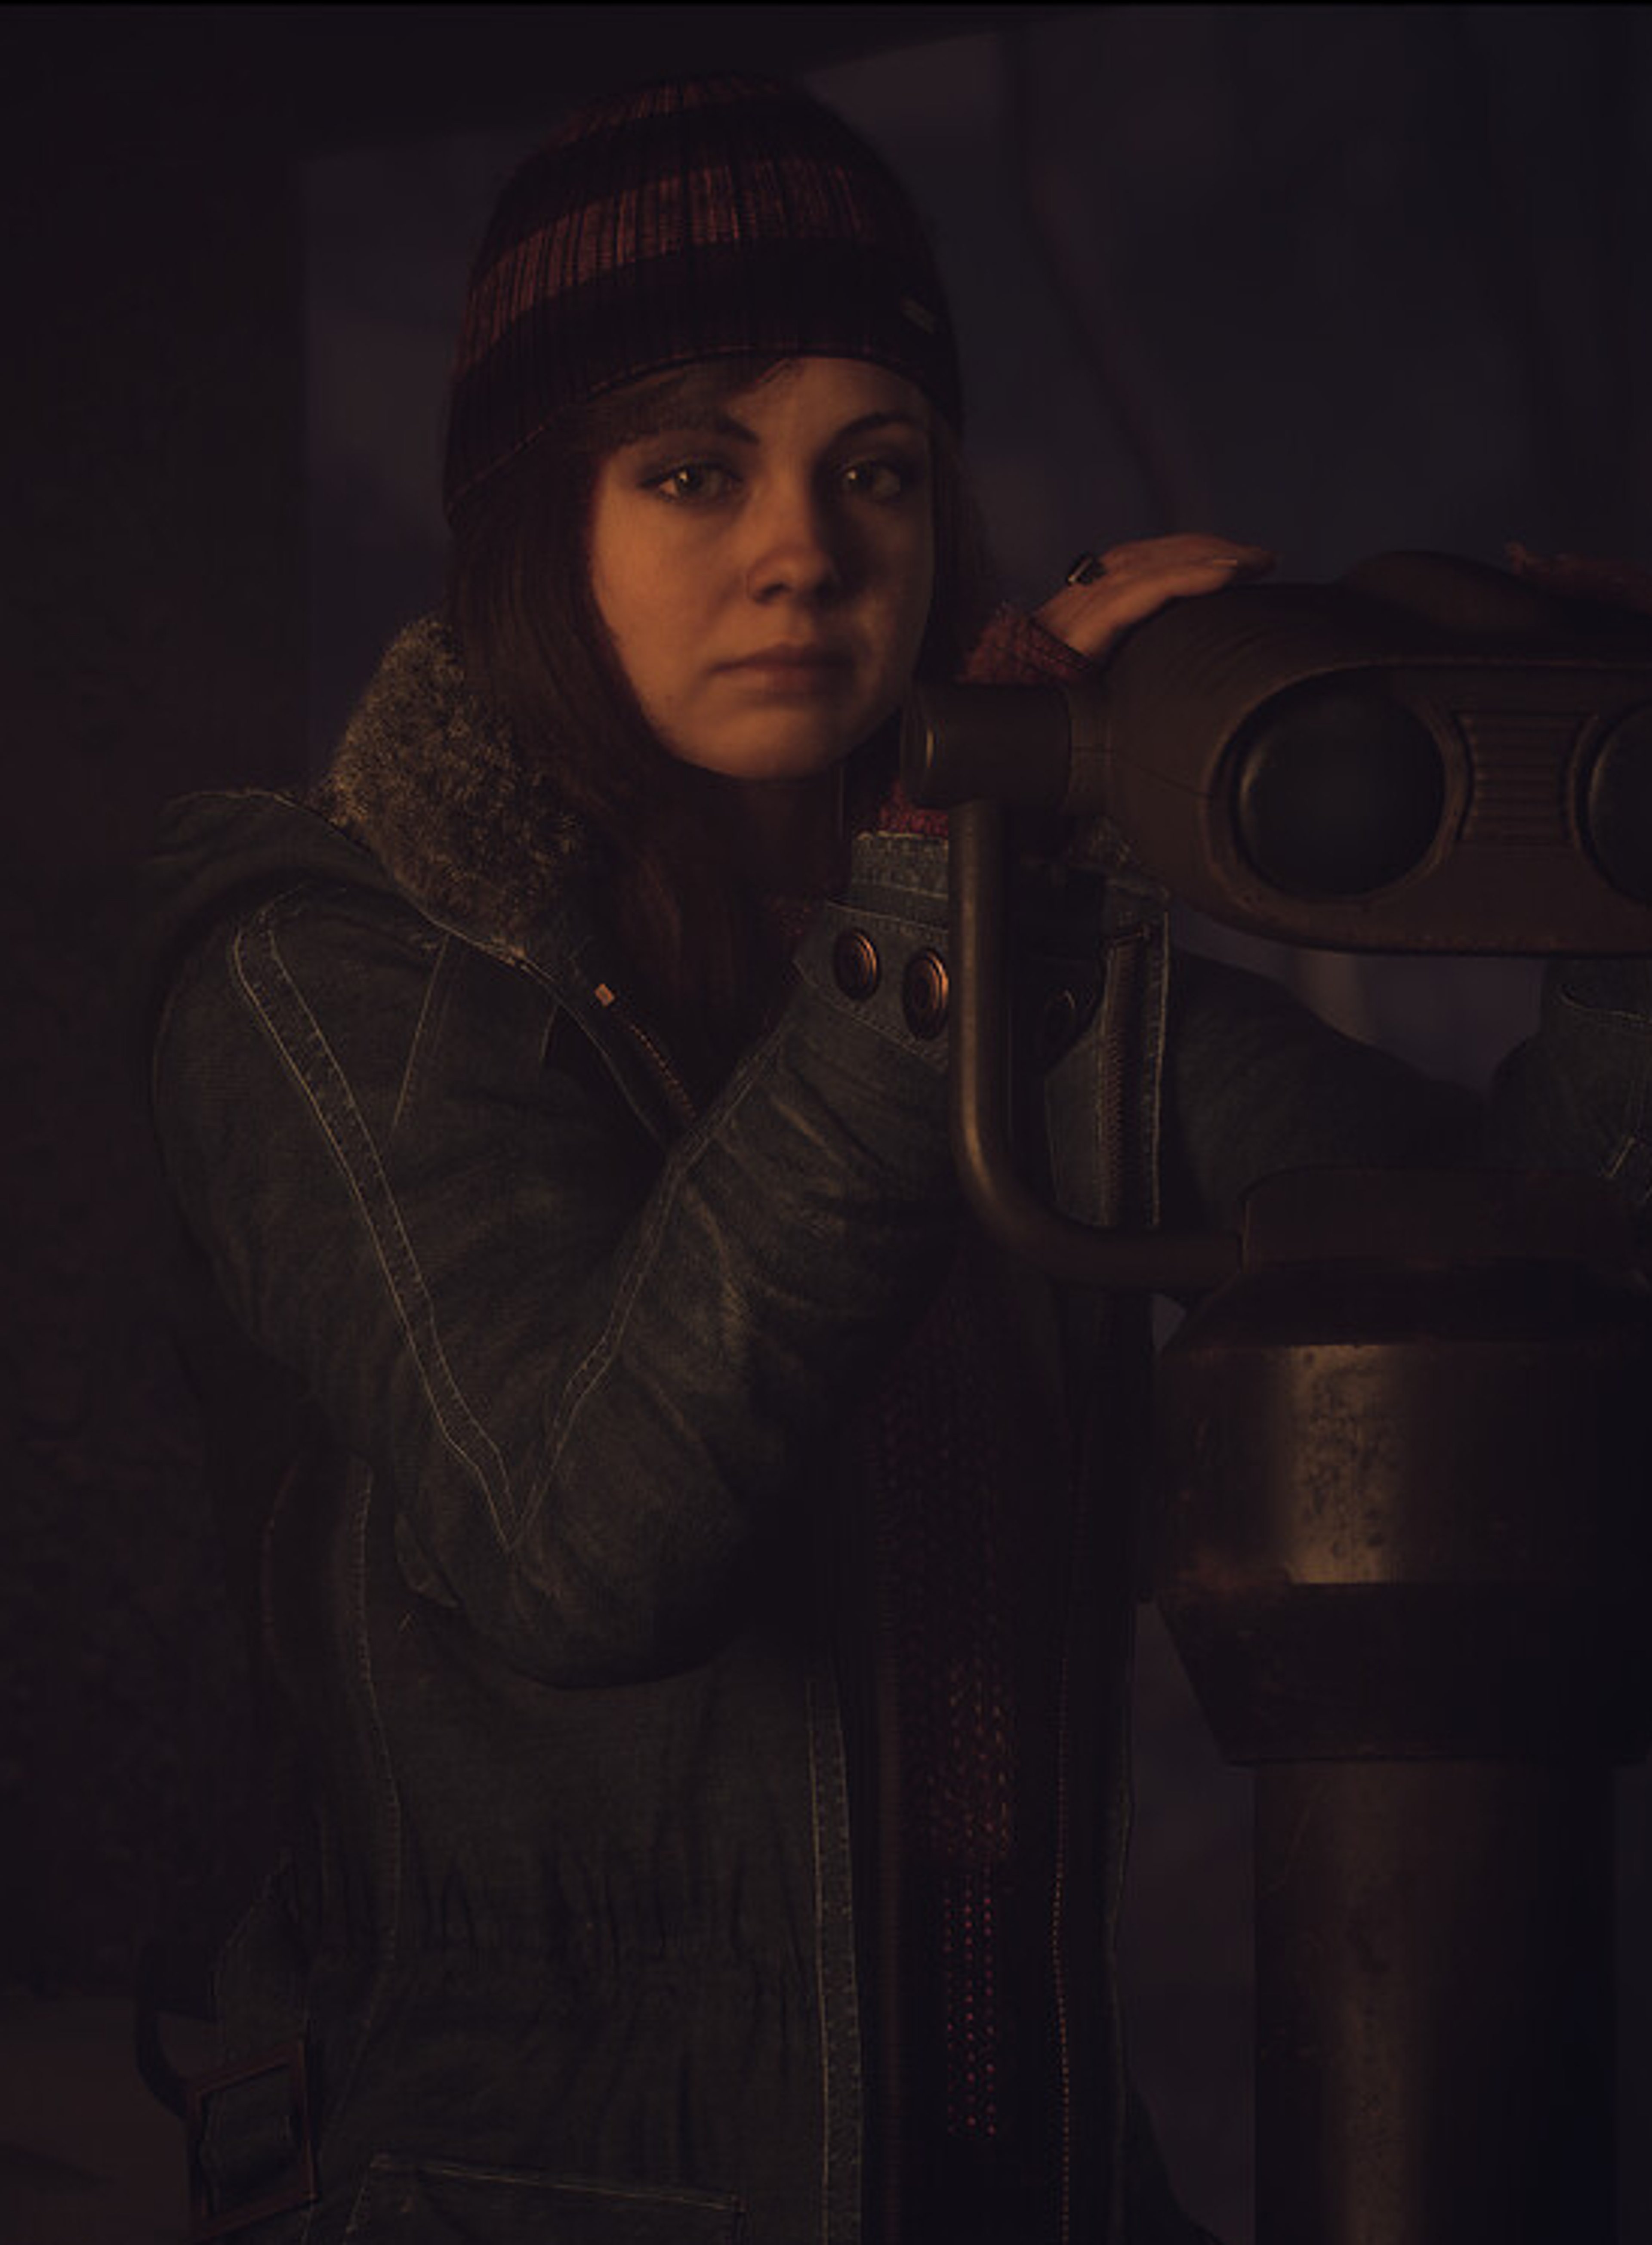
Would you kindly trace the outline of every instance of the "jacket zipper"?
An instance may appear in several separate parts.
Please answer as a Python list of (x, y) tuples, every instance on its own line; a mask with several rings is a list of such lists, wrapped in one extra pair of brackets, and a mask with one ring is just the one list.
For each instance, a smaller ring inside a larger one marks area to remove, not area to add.
[(698, 1120), (699, 1107), (660, 1047), (638, 1021), (627, 1013), (615, 993), (606, 982), (598, 982), (592, 994), (607, 1014), (625, 1031), (649, 1063), (678, 1121), (686, 1127)]
[[(1107, 955), (1099, 1036), (1103, 1077), (1103, 1108), (1100, 1129), (1103, 1192), (1121, 1204), (1125, 1199), (1127, 1119), (1127, 1054), (1132, 1048), (1131, 1032), (1139, 1009), (1148, 931), (1134, 926), (1111, 939)], [(1123, 1219), (1114, 1214), (1108, 1220), (1116, 1223)]]
[[(598, 981), (591, 991), (597, 1002), (625, 1032), (647, 1061), (677, 1120), (686, 1127), (699, 1119), (700, 1108), (666, 1054), (647, 1030), (626, 1010), (616, 992), (605, 981)], [(468, 945), (528, 973), (556, 994), (557, 986), (533, 954), (521, 944), (487, 939), (458, 921), (419, 907), (430, 923)]]
[[(1059, 2188), (1057, 2228), (1059, 2245), (1071, 2245), (1073, 2218), (1073, 2086), (1066, 1916), (1071, 1841), (1070, 1772), (1072, 1674), (1080, 1584), (1083, 1580), (1087, 1540), (1087, 1471), (1081, 1448), (1074, 1460), (1066, 1598), (1057, 1703), (1054, 1860), (1050, 1911), (1050, 1935), (1059, 2106)], [(1134, 1196), (1127, 1170), (1130, 1151), (1126, 1061), (1141, 1002), (1142, 975), (1148, 955), (1148, 930), (1139, 926), (1124, 930), (1108, 945), (1100, 1028), (1103, 1104), (1100, 1123), (1102, 1189), (1110, 1222), (1122, 1222)], [(1111, 2178), (1111, 2195), (1116, 2200), (1119, 2178)]]

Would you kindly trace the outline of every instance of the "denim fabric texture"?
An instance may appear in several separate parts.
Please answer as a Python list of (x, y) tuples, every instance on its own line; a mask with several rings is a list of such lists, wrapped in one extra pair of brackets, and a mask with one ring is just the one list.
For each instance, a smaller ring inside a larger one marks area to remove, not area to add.
[[(248, 2235), (327, 2245), (342, 2238), (854, 2245), (863, 2234), (863, 2156), (886, 2119), (864, 2106), (863, 2048), (881, 1995), (857, 1971), (851, 1765), (829, 1590), (847, 1414), (919, 1315), (965, 1231), (946, 1143), (945, 1036), (915, 1036), (899, 1001), (905, 960), (944, 943), (945, 844), (905, 834), (861, 838), (850, 886), (806, 937), (781, 1018), (691, 1122), (625, 1003), (625, 976), (574, 895), (529, 944), (503, 945), (413, 902), (367, 853), (302, 806), (251, 792), (175, 805), (152, 866), (154, 1109), (163, 1159), (203, 1287), (224, 1309), (246, 1360), (295, 1383), (294, 1462), (266, 1530), (265, 1626), (318, 1776), (315, 1820), (261, 1909), (295, 1950), (320, 2131), (320, 2202)], [(1652, 1185), (1648, 973), (1639, 961), (1554, 971), (1540, 1035), (1505, 1068), (1490, 1110), (1328, 1030), (1270, 984), (1167, 952), (1162, 898), (1127, 865), (1072, 875), (1028, 904), (1032, 980), (1072, 997), (1073, 1033), (1042, 1075), (1042, 1156), (1058, 1203), (1091, 1222), (1225, 1220), (1258, 1176), (1310, 1162), (1490, 1158), (1608, 1170), (1644, 1206)], [(1080, 1982), (1079, 2077), (1094, 2100), (1062, 2120), (1075, 2239), (1110, 2245), (1188, 2238), (1127, 2096), (1108, 1963), (1124, 1848), (1130, 1536), (1141, 1405), (1107, 1304), (1038, 1294), (1097, 1500), (1104, 1610), (1083, 1617), (1073, 1730), (1052, 1749), (1078, 1794), (1070, 1957), (1029, 1992), (1035, 2042)], [(870, 936), (884, 969), (870, 998), (843, 989), (833, 964), (845, 932)], [(254, 1920), (240, 1956), (242, 2044), (261, 2039)], [(1102, 1071), (1109, 1007), (1128, 1004), (1126, 1074)], [(1012, 2245), (1054, 2245), (1059, 2215), (1039, 2206)], [(1052, 1659), (1073, 1621), (1051, 1611)]]

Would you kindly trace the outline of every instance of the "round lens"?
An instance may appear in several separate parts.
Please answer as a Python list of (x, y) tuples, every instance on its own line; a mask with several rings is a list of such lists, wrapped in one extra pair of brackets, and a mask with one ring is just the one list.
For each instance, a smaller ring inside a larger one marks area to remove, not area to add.
[(1380, 889), (1401, 878), (1426, 858), (1439, 831), (1446, 798), (1446, 768), (1433, 736), (1416, 716), (1385, 694), (1380, 686), (1310, 682), (1280, 695), (1254, 718), (1237, 750), (1235, 808), (1239, 844), (1255, 871), (1280, 892), (1304, 897), (1350, 897)]
[(1591, 851), (1607, 878), (1620, 892), (1642, 903), (1652, 903), (1652, 705), (1642, 705), (1618, 718), (1608, 730), (1590, 770), (1583, 807), (1585, 830)]

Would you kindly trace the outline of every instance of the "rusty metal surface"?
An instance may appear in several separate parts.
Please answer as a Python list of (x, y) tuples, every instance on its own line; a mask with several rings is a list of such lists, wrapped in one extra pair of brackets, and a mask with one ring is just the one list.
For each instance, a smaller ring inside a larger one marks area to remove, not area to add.
[(1604, 1773), (1523, 1764), (1329, 1764), (1268, 1768), (1257, 1781), (1258, 2153), (1257, 2236), (1260, 2245), (1596, 2245), (1615, 2234), (1609, 1780)]

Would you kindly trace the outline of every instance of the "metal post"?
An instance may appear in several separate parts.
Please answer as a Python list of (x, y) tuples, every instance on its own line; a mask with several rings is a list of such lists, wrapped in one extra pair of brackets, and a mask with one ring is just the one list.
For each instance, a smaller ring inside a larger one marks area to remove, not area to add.
[(1159, 1602), (1223, 1753), (1256, 1768), (1257, 2245), (1615, 2245), (1612, 1766), (1645, 1753), (1649, 1704), (1644, 1612), (1652, 1562), (1646, 1407), (1652, 1315), (1629, 1267), (1626, 1218), (1589, 1179), (1306, 1171), (1260, 1188), (1249, 1209), (1242, 1271), (1192, 1314), (1161, 1359), (1160, 1411), (1166, 1538)]
[(1443, 1761), (1273, 1764), (1256, 1772), (1257, 2243), (1267, 2245), (1611, 2245), (1615, 2236), (1612, 1916), (1612, 1772), (1604, 1767)]

